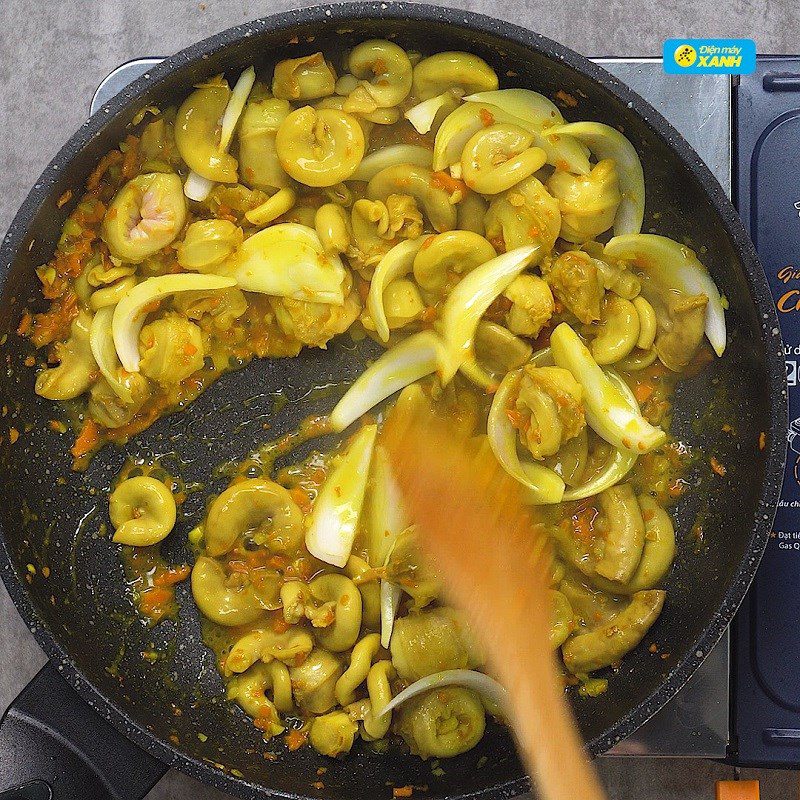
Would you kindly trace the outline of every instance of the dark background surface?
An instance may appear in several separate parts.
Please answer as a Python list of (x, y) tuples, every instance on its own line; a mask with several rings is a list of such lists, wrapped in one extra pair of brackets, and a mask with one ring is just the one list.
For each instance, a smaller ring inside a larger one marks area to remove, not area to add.
[[(0, 158), (4, 190), (0, 195), (0, 232), (4, 231), (35, 177), (66, 138), (85, 118), (91, 93), (104, 75), (120, 62), (142, 55), (164, 55), (238, 22), (289, 8), (292, 4), (269, 2), (203, 3), (175, 0), (135, 3), (64, 2), (57, 4), (4, 0), (0, 6)], [(749, 35), (755, 37), (761, 52), (789, 52), (800, 49), (797, 23), (800, 12), (788, 2), (768, 2), (756, 8), (737, 2), (723, 7), (711, 2), (686, 4), (646, 2), (633, 4), (619, 0), (609, 3), (587, 3), (546, 6), (522, 1), (499, 6), (485, 2), (447, 3), (514, 21), (541, 32), (588, 55), (655, 55), (667, 36)], [(731, 769), (702, 762), (617, 759), (600, 762), (612, 797), (687, 798), (713, 797), (713, 779), (731, 776)], [(6, 706), (44, 659), (0, 587), (0, 709)], [(220, 797), (219, 793), (198, 786), (174, 773), (152, 792), (151, 800), (175, 796)], [(788, 797), (796, 794), (796, 782), (789, 772), (766, 774), (762, 797)]]

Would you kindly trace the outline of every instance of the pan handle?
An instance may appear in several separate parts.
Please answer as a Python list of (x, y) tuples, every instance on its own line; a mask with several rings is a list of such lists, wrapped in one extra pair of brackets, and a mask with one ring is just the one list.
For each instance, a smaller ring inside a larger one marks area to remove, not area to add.
[(12, 703), (0, 722), (0, 800), (84, 800), (88, 797), (99, 800), (140, 800), (167, 771), (167, 766), (139, 748), (84, 702), (49, 661)]

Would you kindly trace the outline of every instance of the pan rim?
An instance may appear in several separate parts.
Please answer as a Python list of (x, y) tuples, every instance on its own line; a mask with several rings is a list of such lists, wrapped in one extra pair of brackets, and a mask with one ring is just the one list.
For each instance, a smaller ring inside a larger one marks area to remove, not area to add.
[[(720, 184), (686, 141), (652, 106), (603, 68), (553, 40), (513, 24), (476, 13), (422, 3), (367, 0), (286, 11), (232, 27), (185, 48), (154, 67), (105, 104), (63, 146), (42, 173), (15, 216), (0, 246), (0, 287), (5, 283), (10, 267), (27, 234), (29, 224), (48, 197), (62, 170), (103, 128), (110, 119), (130, 108), (151, 86), (189, 64), (215, 54), (238, 41), (265, 31), (289, 30), (301, 23), (332, 24), (364, 18), (384, 18), (449, 24), (516, 43), (562, 63), (595, 81), (640, 117), (648, 128), (670, 147), (705, 192), (735, 249), (741, 256), (751, 298), (760, 315), (769, 379), (771, 425), (768, 432), (765, 478), (755, 524), (748, 543), (746, 555), (735, 572), (722, 603), (700, 637), (658, 688), (646, 699), (599, 736), (585, 743), (592, 755), (598, 755), (625, 738), (665, 705), (688, 679), (720, 639), (744, 597), (766, 546), (782, 481), (788, 416), (781, 337), (771, 294), (756, 253), (740, 219)], [(15, 569), (0, 528), (0, 574), (17, 609), (40, 646), (59, 671), (89, 705), (135, 743), (166, 764), (222, 789), (244, 797), (274, 796), (295, 799), (306, 795), (276, 791), (198, 761), (131, 720), (120, 706), (104, 695), (76, 666), (42, 621), (22, 580)], [(464, 798), (510, 797), (528, 790), (530, 783), (524, 777), (464, 794)]]

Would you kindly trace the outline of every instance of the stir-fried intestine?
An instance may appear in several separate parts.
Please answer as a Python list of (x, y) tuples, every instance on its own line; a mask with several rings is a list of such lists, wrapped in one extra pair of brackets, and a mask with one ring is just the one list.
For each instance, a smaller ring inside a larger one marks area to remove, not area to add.
[[(440, 578), (417, 554), (418, 529), (404, 512), (381, 441), (383, 422), (400, 403), (425, 403), (489, 451), (525, 489), (555, 541), (551, 645), (561, 653), (568, 684), (613, 666), (647, 634), (665, 603), (663, 584), (676, 553), (676, 533), (667, 507), (681, 469), (669, 431), (669, 404), (674, 383), (706, 353), (705, 337), (720, 357), (726, 342), (724, 302), (699, 258), (687, 245), (641, 230), (646, 209), (644, 175), (634, 144), (615, 129), (594, 121), (567, 121), (553, 101), (530, 89), (503, 88), (492, 66), (471, 53), (436, 53), (424, 59), (389, 41), (362, 42), (342, 59), (315, 52), (279, 62), (269, 75), (246, 69), (232, 85), (220, 74), (198, 84), (177, 108), (147, 108), (123, 143), (101, 160), (66, 222), (52, 261), (38, 269), (49, 310), (25, 314), (19, 328), (47, 357), (35, 380), (38, 395), (77, 406), (78, 435), (72, 449), (78, 468), (106, 441), (124, 442), (167, 412), (183, 406), (226, 371), (253, 358), (295, 357), (304, 347), (324, 348), (335, 335), (369, 336), (386, 349), (337, 403), (318, 432), (344, 434), (339, 448), (282, 471), (237, 477), (210, 505), (189, 539), (198, 549), (190, 586), (232, 701), (242, 707), (268, 739), (287, 731), (289, 717), (302, 720), (292, 736), (330, 757), (396, 733), (422, 758), (457, 755), (480, 741), (488, 715), (502, 717), (502, 689), (488, 676), (465, 619), (443, 601)], [(156, 547), (176, 526), (172, 491), (152, 475), (122, 479), (110, 497), (114, 541), (130, 547)]]

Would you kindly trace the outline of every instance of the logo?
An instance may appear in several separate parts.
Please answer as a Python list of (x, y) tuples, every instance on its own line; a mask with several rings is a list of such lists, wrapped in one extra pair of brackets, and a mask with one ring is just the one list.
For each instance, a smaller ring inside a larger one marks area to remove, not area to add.
[(663, 51), (663, 65), (665, 73), (678, 75), (693, 74), (710, 74), (714, 75), (749, 74), (755, 70), (756, 52), (755, 42), (750, 39), (669, 39), (664, 42)]
[(697, 51), (691, 44), (681, 44), (674, 50), (674, 59), (678, 66), (686, 68), (693, 66), (697, 59)]

